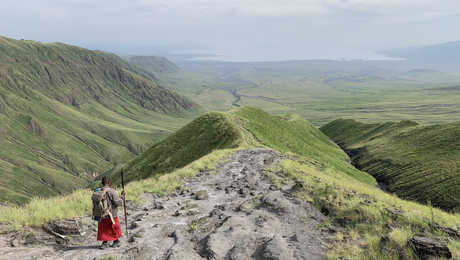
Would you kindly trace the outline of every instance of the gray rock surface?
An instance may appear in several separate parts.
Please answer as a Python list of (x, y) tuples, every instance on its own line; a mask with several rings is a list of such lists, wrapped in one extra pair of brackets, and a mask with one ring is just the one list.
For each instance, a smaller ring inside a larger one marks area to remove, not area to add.
[[(217, 173), (202, 171), (195, 177), (190, 179), (184, 184), (184, 188), (173, 195), (162, 197), (150, 194), (143, 194), (145, 203), (138, 207), (130, 204), (128, 208), (129, 214), (129, 237), (124, 234), (121, 247), (103, 250), (97, 249), (96, 232), (95, 223), (88, 218), (81, 218), (74, 221), (54, 222), (53, 230), (68, 234), (69, 242), (65, 245), (60, 245), (56, 237), (39, 229), (35, 230), (34, 234), (40, 244), (26, 245), (17, 241), (0, 248), (0, 259), (99, 259), (110, 256), (116, 259), (151, 259), (166, 260), (221, 259), (225, 260), (264, 259), (288, 260), (295, 259), (324, 259), (326, 251), (325, 243), (329, 235), (318, 227), (326, 218), (310, 204), (294, 198), (289, 192), (294, 183), (288, 187), (276, 188), (267, 176), (263, 174), (263, 169), (278, 162), (279, 157), (274, 151), (260, 148), (236, 152), (216, 168)], [(2, 235), (0, 241), (12, 241), (12, 235)], [(124, 219), (120, 218), (121, 225), (124, 232)]]
[(198, 200), (207, 200), (209, 197), (207, 190), (202, 190), (198, 191), (195, 195), (195, 199)]
[(441, 257), (451, 259), (452, 255), (448, 247), (446, 242), (441, 240), (440, 238), (429, 238), (422, 234), (418, 234), (410, 238), (408, 242), (411, 246), (416, 254), (422, 259), (428, 259), (431, 257)]

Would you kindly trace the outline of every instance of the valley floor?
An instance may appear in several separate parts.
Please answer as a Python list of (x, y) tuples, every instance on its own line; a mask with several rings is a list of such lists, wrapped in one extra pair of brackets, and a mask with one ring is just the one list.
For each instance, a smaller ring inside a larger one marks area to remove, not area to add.
[[(95, 223), (87, 217), (64, 222), (76, 224), (79, 234), (71, 236), (70, 241), (63, 246), (62, 240), (37, 229), (8, 234), (0, 236), (0, 259), (190, 259), (323, 259), (326, 255), (329, 230), (321, 225), (326, 218), (316, 208), (292, 195), (296, 185), (293, 181), (279, 186), (273, 185), (270, 178), (263, 173), (264, 169), (276, 165), (282, 157), (272, 150), (259, 148), (237, 151), (211, 171), (204, 170), (186, 182), (181, 190), (164, 197), (160, 197), (147, 193), (143, 195), (144, 203), (140, 206), (128, 205), (129, 215), (129, 236), (124, 235), (121, 248), (101, 250), (97, 248)], [(123, 220), (121, 224), (124, 232)]]

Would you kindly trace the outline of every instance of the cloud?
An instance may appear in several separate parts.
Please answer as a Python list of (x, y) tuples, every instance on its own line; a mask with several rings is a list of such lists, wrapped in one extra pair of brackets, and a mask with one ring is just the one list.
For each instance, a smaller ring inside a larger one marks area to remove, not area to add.
[(273, 0), (234, 0), (230, 1), (226, 0), (168, 0), (164, 1), (152, 0), (143, 0), (134, 2), (156, 9), (166, 9), (173, 12), (204, 13), (211, 14), (230, 14), (255, 16), (280, 16), (313, 15), (334, 15), (338, 13), (343, 13), (348, 11), (399, 16), (414, 17), (420, 15), (424, 17), (433, 15), (438, 16), (456, 14), (460, 13), (460, 1), (456, 0), (443, 0), (442, 3), (437, 0), (291, 0), (287, 1)]
[(26, 38), (45, 41), (62, 41), (90, 47), (135, 53), (140, 51), (147, 52), (156, 48), (193, 48), (200, 47), (241, 56), (253, 54), (284, 56), (291, 58), (297, 55), (301, 58), (360, 50), (366, 50), (451, 40), (455, 40), (460, 19), (460, 1), (456, 0), (361, 0), (163, 0), (2, 0), (0, 34), (18, 38)]

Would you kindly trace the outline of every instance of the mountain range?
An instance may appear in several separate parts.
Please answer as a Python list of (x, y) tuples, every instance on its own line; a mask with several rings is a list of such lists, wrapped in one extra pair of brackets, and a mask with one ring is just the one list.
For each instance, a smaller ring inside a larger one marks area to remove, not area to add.
[(387, 50), (382, 52), (382, 53), (391, 57), (402, 58), (415, 62), (442, 64), (460, 64), (460, 41), (453, 41), (444, 43), (422, 46), (411, 47), (395, 49)]

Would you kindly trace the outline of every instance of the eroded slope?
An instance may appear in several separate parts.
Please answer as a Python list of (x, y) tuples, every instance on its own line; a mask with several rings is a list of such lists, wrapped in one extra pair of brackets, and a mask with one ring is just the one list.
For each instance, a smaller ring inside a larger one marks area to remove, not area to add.
[(438, 125), (420, 126), (410, 121), (392, 122), (380, 124), (365, 124), (350, 120), (337, 120), (322, 127), (321, 130), (349, 153), (354, 164), (359, 168), (373, 175), (386, 186), (389, 191), (397, 193), (401, 197), (419, 201), (423, 203), (430, 201), (433, 205), (452, 210), (458, 210), (460, 203), (460, 163), (460, 123)]
[(48, 44), (30, 41), (21, 41), (0, 37), (0, 131), (0, 173), (0, 198), (2, 202), (24, 203), (34, 196), (48, 196), (68, 193), (75, 189), (86, 185), (96, 176), (133, 157), (167, 134), (174, 131), (189, 121), (184, 113), (193, 113), (198, 107), (186, 99), (160, 86), (149, 77), (148, 73), (130, 65), (115, 55), (58, 43)]

